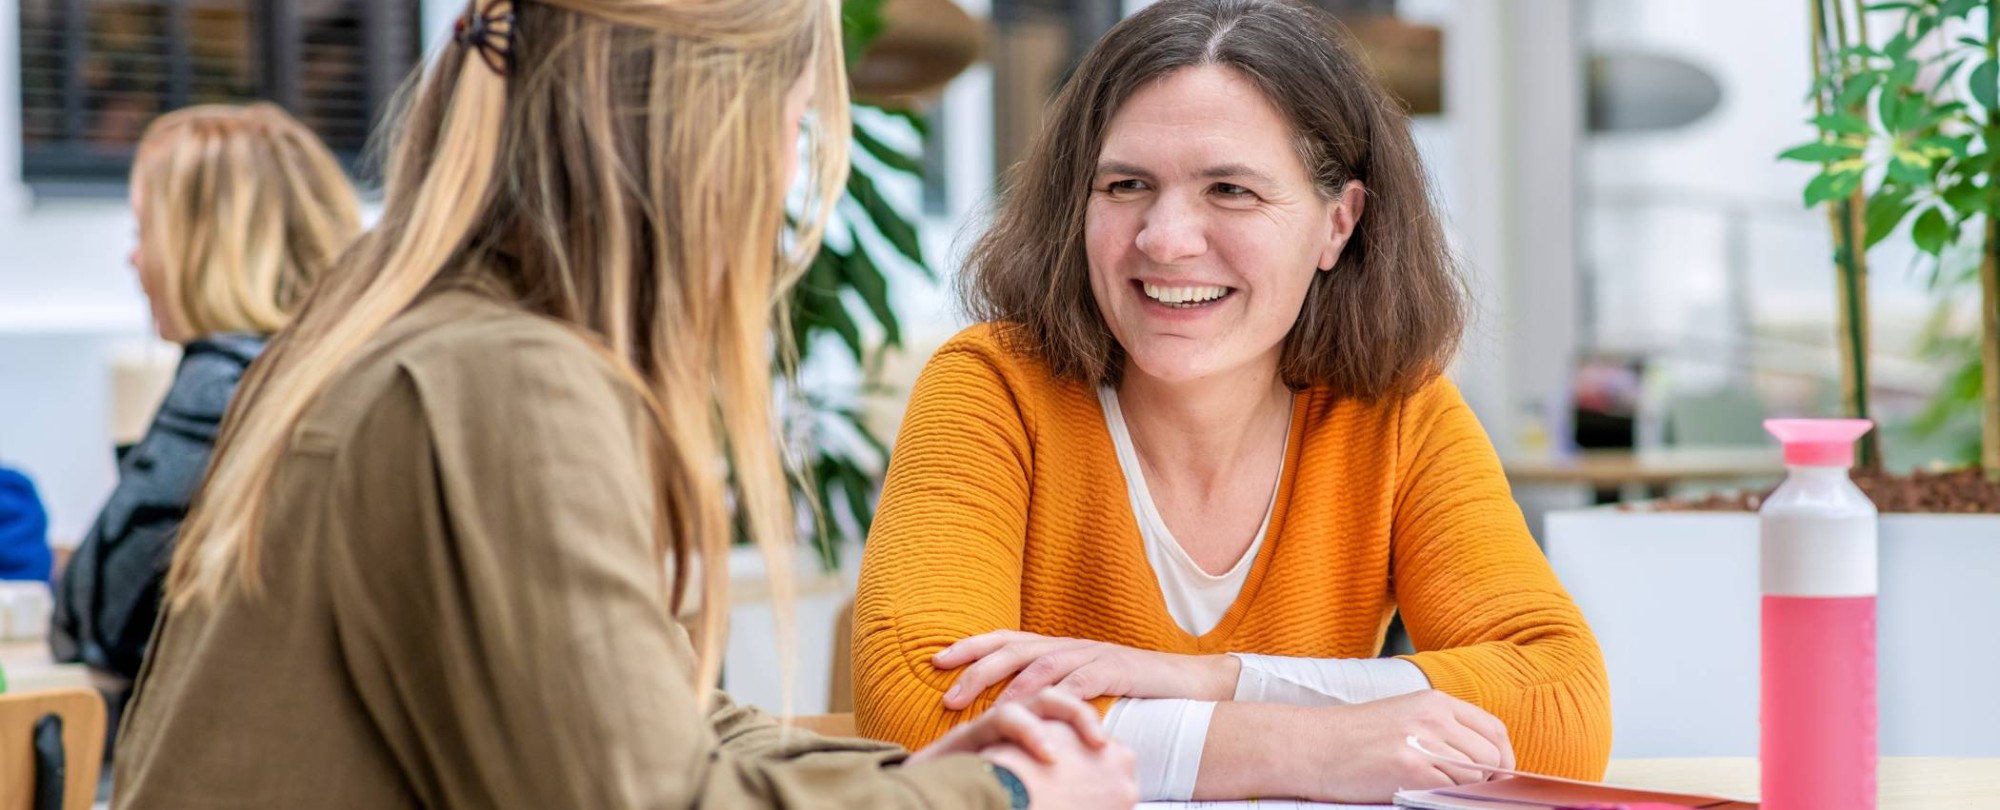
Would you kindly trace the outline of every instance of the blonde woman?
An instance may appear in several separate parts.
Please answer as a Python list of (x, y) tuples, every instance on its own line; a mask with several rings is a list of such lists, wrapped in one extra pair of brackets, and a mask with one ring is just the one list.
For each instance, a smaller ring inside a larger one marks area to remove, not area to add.
[(332, 154), (307, 128), (274, 105), (191, 107), (157, 118), (141, 139), (130, 182), (130, 203), (137, 222), (137, 240), (130, 257), (161, 337), (184, 346), (174, 381), (142, 440), (120, 454), (117, 485), (63, 576), (51, 641), (58, 659), (84, 662), (99, 673), (114, 709), (123, 701), (124, 685), (137, 676), (158, 610), (170, 547), (207, 464), (224, 411), (247, 367), (261, 352), (268, 337), (285, 325), (311, 283), (359, 231), (357, 198)]
[[(1099, 808), (1131, 806), (1136, 793), (1130, 754), (1104, 737), (1087, 705), (1055, 694), (1027, 696), (912, 755), (884, 744), (794, 733), (714, 692), (723, 617), (704, 611), (691, 637), (672, 618), (685, 598), (726, 605), (724, 566), (689, 566), (724, 553), (734, 516), (769, 554), (789, 556), (792, 515), (770, 421), (769, 350), (774, 299), (810, 253), (845, 174), (847, 119), (837, 3), (830, 0), (474, 0), (451, 42), (423, 72), (389, 159), (385, 210), (248, 377), (174, 558), (154, 655), (138, 682), (117, 757), (116, 806), (372, 807)], [(788, 237), (784, 204), (807, 113), (815, 136), (802, 166), (814, 201)]]

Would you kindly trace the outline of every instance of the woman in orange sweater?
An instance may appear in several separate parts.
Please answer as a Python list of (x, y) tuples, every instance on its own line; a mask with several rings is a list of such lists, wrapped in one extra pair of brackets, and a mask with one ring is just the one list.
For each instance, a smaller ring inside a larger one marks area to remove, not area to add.
[[(1464, 760), (1575, 777), (1601, 777), (1612, 735), (1605, 673), (1596, 640), (1532, 541), (1484, 432), (1441, 370), (1462, 331), (1462, 298), (1403, 113), (1378, 87), (1325, 13), (1280, 0), (1163, 0), (1114, 27), (1080, 62), (965, 271), (965, 299), (981, 321), (937, 352), (915, 387), (863, 566), (855, 625), (857, 714), (862, 733), (917, 747), (994, 704), (1050, 685), (1099, 702), (1111, 731), (1138, 753), (1142, 793), (1163, 800), (1292, 796), (1318, 800), (1384, 801), (1397, 790), (1483, 780), (1479, 771), (1435, 764), (1405, 744), (1408, 736)], [(1399, 610), (1419, 653), (1379, 659), (1386, 627)]]

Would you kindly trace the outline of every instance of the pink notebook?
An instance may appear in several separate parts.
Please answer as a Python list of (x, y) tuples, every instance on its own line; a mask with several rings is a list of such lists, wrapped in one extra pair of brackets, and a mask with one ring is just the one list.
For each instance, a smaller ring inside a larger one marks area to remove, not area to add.
[(1397, 792), (1395, 806), (1431, 810), (1757, 810), (1759, 803), (1717, 796), (1672, 793), (1611, 786), (1482, 766), (1430, 752), (1413, 737), (1407, 743), (1426, 755), (1444, 762), (1493, 774), (1497, 778), (1485, 783), (1427, 790)]

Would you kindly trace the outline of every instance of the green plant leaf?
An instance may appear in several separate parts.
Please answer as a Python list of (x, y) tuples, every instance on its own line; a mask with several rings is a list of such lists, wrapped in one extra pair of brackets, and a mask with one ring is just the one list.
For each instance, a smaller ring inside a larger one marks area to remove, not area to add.
[(858, 363), (865, 357), (865, 344), (861, 333), (840, 296), (842, 271), (840, 265), (848, 257), (824, 246), (794, 291), (794, 312), (795, 328), (799, 333), (801, 359), (811, 344), (811, 332), (816, 330), (833, 331)]
[(1875, 73), (1865, 73), (1853, 77), (1842, 87), (1835, 101), (1835, 106), (1841, 110), (1865, 103), (1867, 95), (1882, 84), (1882, 75)]
[(1882, 49), (1882, 54), (1892, 60), (1899, 61), (1903, 60), (1914, 42), (1908, 31), (1900, 31), (1885, 44)]
[(1904, 119), (1903, 107), (1913, 101), (1895, 88), (1882, 88), (1882, 92), (1876, 95), (1876, 118), (1888, 132), (1902, 132), (1902, 126), (1898, 126)]
[(1892, 129), (1901, 132), (1921, 132), (1927, 129), (1926, 121), (1930, 108), (1923, 97), (1915, 95), (1905, 95), (1896, 108), (1897, 118)]
[(1889, 160), (1886, 167), (1886, 176), (1890, 181), (1911, 186), (1925, 186), (1930, 184), (1931, 178), (1930, 163), (1921, 156), (1909, 153), (1911, 159), (1905, 159), (1904, 154), (1900, 154)]
[(847, 65), (850, 69), (855, 65), (886, 27), (886, 21), (882, 12), (886, 0), (842, 0), (842, 21), (844, 54)]
[(1865, 136), (1870, 134), (1869, 126), (1858, 116), (1847, 113), (1833, 113), (1817, 116), (1811, 120), (1813, 125), (1823, 131)]
[[(1938, 129), (1940, 124), (1956, 116), (1963, 116), (1965, 109), (1963, 103), (1953, 102), (1932, 107), (1925, 111), (1921, 105), (1914, 105), (1921, 117), (1912, 123), (1908, 130), (1915, 132), (1932, 132)], [(1935, 141), (1935, 145), (1954, 150), (1954, 154), (1963, 154), (1957, 150), (1957, 143), (1951, 139), (1934, 135), (1926, 137), (1926, 141)], [(1965, 126), (1973, 126), (1971, 122), (1967, 121)]]
[(923, 166), (917, 158), (903, 153), (876, 138), (857, 122), (853, 127), (853, 137), (858, 146), (872, 157), (892, 170), (921, 177), (923, 173)]
[(1782, 153), (1777, 157), (1781, 160), (1786, 160), (1815, 163), (1824, 163), (1857, 157), (1863, 154), (1863, 150), (1857, 147), (1834, 143), (1816, 142), (1797, 146)]
[(1965, 178), (1947, 188), (1942, 195), (1945, 203), (1961, 216), (1970, 216), (1985, 209), (1985, 188), (1970, 178)]
[(836, 475), (840, 480), (840, 492), (848, 504), (848, 514), (854, 515), (854, 522), (862, 531), (862, 536), (868, 535), (868, 526), (874, 523), (874, 481), (855, 464), (840, 464), (836, 469)]
[(1888, 84), (1895, 87), (1906, 87), (1913, 84), (1920, 68), (1920, 62), (1906, 57), (1895, 61), (1887, 77)]
[(1951, 0), (1943, 5), (1941, 12), (1944, 17), (1951, 18), (1959, 18), (1963, 17), (1973, 10), (1981, 6), (1987, 0)]
[(1971, 57), (1960, 57), (1947, 66), (1932, 85), (1931, 94), (1941, 93), (1951, 82), (1962, 68), (1971, 61)]
[(1877, 118), (1882, 127), (1889, 132), (1896, 133), (1900, 131), (1896, 124), (1902, 118), (1901, 111), (1904, 100), (1902, 92), (1894, 87), (1886, 87), (1877, 95)]
[(1835, 174), (1823, 172), (1816, 176), (1808, 183), (1803, 192), (1803, 203), (1807, 208), (1811, 208), (1839, 197), (1834, 191)]
[(2000, 107), (2000, 60), (1988, 60), (1979, 65), (1972, 73), (1969, 80), (1970, 90), (1975, 101), (1990, 113)]
[(890, 454), (890, 448), (869, 429), (859, 413), (851, 410), (844, 410), (840, 412), (850, 421), (858, 437), (883, 459), (886, 460)]
[(1976, 410), (1981, 397), (1980, 388), (1983, 384), (1983, 372), (1977, 359), (1977, 348), (1972, 346), (1973, 361), (1961, 365), (1950, 374), (1921, 414), (1912, 420), (1911, 426), (1916, 435), (1926, 437), (1935, 435), (1945, 429), (1966, 412)]
[(1878, 2), (1866, 6), (1866, 10), (1870, 12), (1879, 12), (1893, 10), (1917, 11), (1918, 5), (1912, 2)]
[(1921, 42), (1937, 27), (1940, 18), (1934, 15), (1919, 12), (1912, 15), (1917, 20), (1911, 35), (1912, 46)]
[(1935, 207), (1930, 207), (1917, 217), (1912, 228), (1912, 240), (1919, 249), (1934, 256), (1940, 255), (1950, 236), (1949, 225), (1942, 211)]
[(1879, 192), (1868, 200), (1865, 214), (1866, 232), (1864, 243), (1865, 247), (1872, 247), (1893, 232), (1915, 205), (1908, 200), (1909, 193), (1906, 189), (1891, 189)]
[(852, 237), (856, 246), (842, 265), (842, 274), (847, 283), (859, 296), (874, 318), (884, 330), (884, 344), (890, 346), (901, 346), (901, 336), (899, 323), (890, 301), (887, 281), (862, 244), (857, 233)]
[(922, 137), (928, 137), (931, 129), (930, 121), (924, 116), (909, 108), (894, 108), (878, 107), (883, 113), (905, 120)]
[(927, 267), (915, 228), (882, 197), (872, 178), (863, 172), (851, 172), (848, 183), (848, 191), (851, 198), (860, 205), (877, 231), (900, 253), (918, 265)]
[(1860, 170), (1834, 172), (1831, 190), (1836, 198), (1846, 198), (1853, 194), (1859, 187), (1864, 177)]

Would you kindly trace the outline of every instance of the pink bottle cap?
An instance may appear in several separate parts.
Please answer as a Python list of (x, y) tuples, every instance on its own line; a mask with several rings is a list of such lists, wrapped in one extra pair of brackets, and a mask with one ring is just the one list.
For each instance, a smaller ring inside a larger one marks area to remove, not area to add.
[(1873, 427), (1872, 421), (1865, 419), (1771, 419), (1764, 422), (1765, 428), (1783, 444), (1785, 464), (1789, 466), (1828, 466), (1851, 467), (1854, 459), (1854, 442)]

